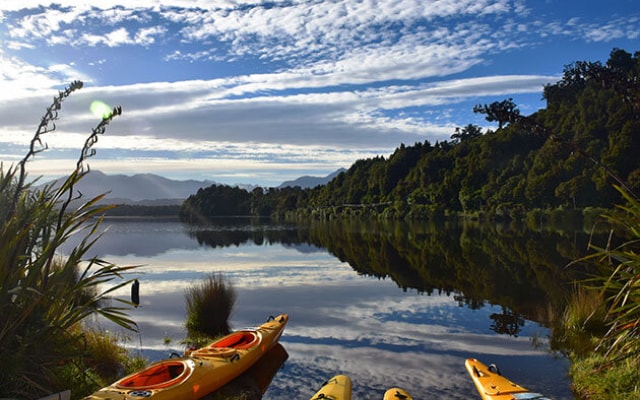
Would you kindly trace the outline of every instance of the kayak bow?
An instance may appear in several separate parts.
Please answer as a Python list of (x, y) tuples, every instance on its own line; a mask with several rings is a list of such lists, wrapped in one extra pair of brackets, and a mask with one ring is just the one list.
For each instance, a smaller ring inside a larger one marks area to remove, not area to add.
[(470, 358), (465, 361), (465, 366), (475, 385), (478, 392), (483, 400), (551, 400), (539, 393), (534, 393), (502, 376), (496, 367), (492, 365), (488, 367), (476, 359)]

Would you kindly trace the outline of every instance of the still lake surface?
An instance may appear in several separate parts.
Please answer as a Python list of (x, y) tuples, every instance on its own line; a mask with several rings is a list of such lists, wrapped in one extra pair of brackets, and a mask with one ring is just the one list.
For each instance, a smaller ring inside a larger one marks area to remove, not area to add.
[[(307, 226), (281, 225), (246, 220), (217, 222), (206, 226), (192, 226), (175, 221), (106, 219), (101, 226), (108, 229), (93, 248), (94, 254), (119, 265), (141, 265), (132, 276), (140, 280), (141, 306), (129, 313), (140, 327), (140, 334), (129, 333), (128, 346), (153, 361), (184, 351), (185, 288), (212, 273), (222, 273), (236, 288), (237, 298), (230, 325), (235, 329), (259, 325), (271, 315), (288, 313), (290, 320), (280, 341), (289, 355), (265, 394), (264, 399), (298, 398), (308, 400), (324, 381), (336, 374), (346, 374), (352, 379), (354, 399), (381, 398), (385, 390), (396, 385), (405, 388), (417, 399), (479, 399), (463, 363), (469, 357), (498, 365), (503, 374), (533, 391), (541, 392), (555, 399), (573, 399), (567, 374), (569, 363), (560, 353), (550, 351), (552, 332), (549, 321), (557, 315), (570, 288), (573, 270), (564, 266), (586, 248), (588, 234), (573, 230), (558, 232), (502, 226), (324, 222)], [(117, 329), (104, 322), (94, 321), (105, 329)]]

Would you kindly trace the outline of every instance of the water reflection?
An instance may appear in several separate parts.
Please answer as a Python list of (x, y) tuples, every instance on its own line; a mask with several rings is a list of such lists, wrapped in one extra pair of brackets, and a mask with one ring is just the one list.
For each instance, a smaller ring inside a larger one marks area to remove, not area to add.
[(222, 272), (237, 288), (238, 298), (231, 323), (235, 329), (260, 324), (269, 314), (288, 313), (291, 319), (281, 340), (290, 356), (264, 395), (266, 399), (311, 397), (325, 379), (342, 372), (352, 377), (354, 398), (379, 397), (391, 386), (405, 387), (417, 398), (465, 399), (478, 397), (463, 365), (469, 356), (500, 365), (502, 372), (528, 388), (562, 399), (572, 399), (566, 378), (567, 360), (553, 357), (543, 348), (550, 333), (547, 323), (559, 307), (575, 271), (562, 267), (586, 246), (586, 236), (548, 232), (500, 231), (486, 227), (391, 224), (318, 223), (300, 229), (289, 225), (274, 226), (248, 221), (197, 228), (174, 222), (128, 222), (108, 222), (111, 227), (94, 249), (98, 255), (122, 265), (143, 264), (136, 276), (140, 281), (141, 307), (131, 312), (141, 329), (140, 337), (132, 338), (132, 344), (150, 358), (160, 358), (180, 348), (180, 339), (184, 338), (184, 287), (211, 272)]

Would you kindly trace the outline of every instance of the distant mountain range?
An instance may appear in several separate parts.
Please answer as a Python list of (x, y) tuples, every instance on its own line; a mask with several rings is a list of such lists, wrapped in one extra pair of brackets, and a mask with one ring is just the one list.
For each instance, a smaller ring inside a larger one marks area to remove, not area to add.
[(346, 172), (346, 169), (342, 168), (324, 177), (304, 176), (291, 181), (286, 181), (281, 184), (278, 188), (289, 187), (294, 187), (298, 186), (302, 188), (311, 188), (315, 187), (319, 185), (323, 185), (329, 182), (342, 172)]
[[(153, 174), (138, 174), (130, 176), (124, 175), (108, 175), (93, 169), (89, 174), (76, 185), (76, 189), (83, 194), (83, 198), (89, 199), (107, 192), (105, 198), (110, 204), (166, 205), (181, 204), (186, 198), (195, 193), (201, 188), (205, 188), (218, 183), (208, 180), (174, 180)], [(292, 181), (283, 182), (278, 188), (299, 186), (303, 188), (308, 188), (327, 183), (345, 169), (341, 169), (325, 177), (304, 176)], [(258, 185), (236, 185), (250, 191)], [(46, 184), (54, 184), (55, 180)]]

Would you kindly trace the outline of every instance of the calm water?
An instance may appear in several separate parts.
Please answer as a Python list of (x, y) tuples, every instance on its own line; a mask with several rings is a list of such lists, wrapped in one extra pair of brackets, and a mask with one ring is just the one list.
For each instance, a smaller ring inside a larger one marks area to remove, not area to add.
[(353, 381), (354, 399), (380, 398), (388, 387), (399, 386), (408, 390), (416, 399), (479, 399), (463, 365), (468, 356), (499, 365), (502, 373), (531, 390), (540, 391), (556, 399), (572, 399), (567, 376), (568, 362), (561, 356), (548, 350), (551, 332), (545, 321), (554, 312), (566, 291), (570, 271), (562, 266), (584, 245), (582, 235), (461, 226), (386, 225), (325, 223), (303, 228), (244, 223), (192, 227), (176, 222), (107, 220), (103, 226), (109, 228), (93, 250), (100, 256), (119, 265), (142, 265), (134, 275), (141, 282), (141, 306), (130, 314), (139, 325), (141, 334), (129, 334), (131, 347), (152, 360), (165, 358), (173, 351), (181, 352), (185, 311), (184, 288), (213, 272), (221, 272), (237, 289), (237, 301), (231, 322), (234, 329), (258, 325), (272, 315), (286, 312), (291, 317), (281, 341), (289, 356), (266, 393), (264, 399), (309, 399), (325, 380), (338, 373), (347, 374)]

